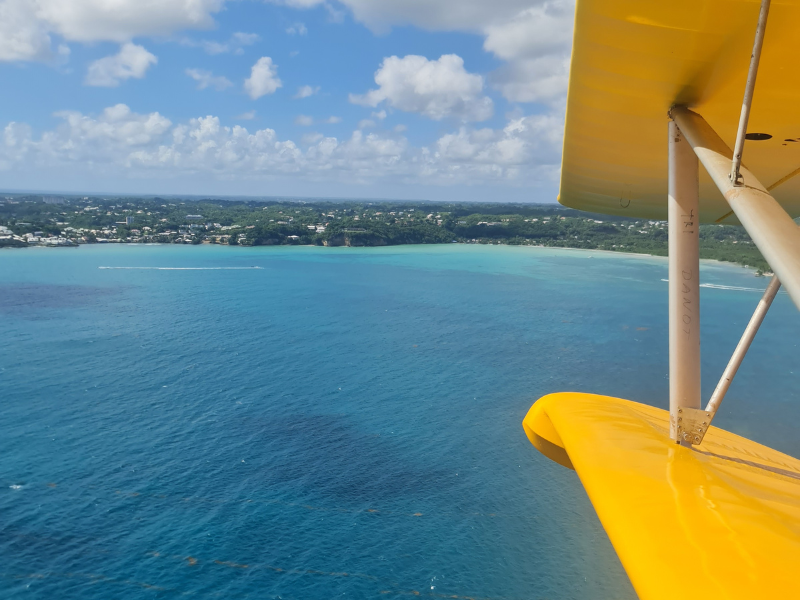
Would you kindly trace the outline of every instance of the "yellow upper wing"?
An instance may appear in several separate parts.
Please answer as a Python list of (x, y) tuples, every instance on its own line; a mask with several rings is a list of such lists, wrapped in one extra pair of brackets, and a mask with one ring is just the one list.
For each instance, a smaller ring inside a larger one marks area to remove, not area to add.
[(575, 469), (637, 593), (643, 600), (685, 598), (721, 599), (800, 598), (800, 461), (712, 426), (701, 445), (688, 449), (669, 440), (668, 412), (626, 400), (586, 394), (564, 393), (546, 396), (533, 405), (522, 425), (532, 443), (551, 459)]
[[(667, 110), (674, 104), (684, 104), (703, 116), (731, 148), (734, 144), (760, 4), (759, 0), (578, 0), (569, 86), (559, 201), (566, 206), (597, 212), (658, 219), (666, 219), (667, 169)], [(746, 142), (743, 162), (768, 187), (800, 166), (800, 0), (772, 0), (748, 131), (772, 135), (772, 139)], [(731, 210), (701, 169), (701, 222), (713, 222)], [(792, 217), (800, 216), (800, 175), (777, 187), (772, 193)], [(739, 223), (734, 215), (723, 222)]]

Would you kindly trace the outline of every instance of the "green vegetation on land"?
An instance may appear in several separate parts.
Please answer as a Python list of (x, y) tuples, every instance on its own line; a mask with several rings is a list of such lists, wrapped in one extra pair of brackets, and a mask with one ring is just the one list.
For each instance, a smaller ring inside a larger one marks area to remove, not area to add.
[[(441, 203), (374, 201), (296, 201), (282, 200), (248, 201), (167, 199), (156, 197), (47, 197), (27, 195), (7, 195), (0, 197), (0, 232), (0, 246), (55, 245), (54, 239), (74, 244), (110, 242), (257, 245), (379, 246), (405, 244), (471, 243), (551, 246), (615, 251), (667, 256), (667, 223), (590, 214), (553, 205)], [(745, 231), (739, 227), (713, 224), (700, 226), (700, 257), (747, 265), (767, 272), (769, 267)]]

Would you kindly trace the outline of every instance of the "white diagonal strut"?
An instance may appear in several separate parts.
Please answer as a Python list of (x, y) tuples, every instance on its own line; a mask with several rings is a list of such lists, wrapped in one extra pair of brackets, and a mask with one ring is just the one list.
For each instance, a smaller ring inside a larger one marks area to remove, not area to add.
[(759, 328), (781, 285), (777, 277), (773, 277), (748, 324), (705, 409), (683, 408), (678, 408), (678, 440), (682, 440), (686, 444), (698, 445), (702, 442), (736, 373), (742, 362)]
[(730, 360), (705, 409), (713, 417), (729, 388), (731, 383), (739, 368), (774, 299), (778, 292), (781, 285), (779, 278), (774, 276), (768, 286), (745, 330)]
[(770, 5), (770, 0), (762, 0), (749, 68), (740, 117), (729, 178), (733, 185), (737, 186), (742, 184), (740, 180), (740, 169), (746, 133), (760, 59)]

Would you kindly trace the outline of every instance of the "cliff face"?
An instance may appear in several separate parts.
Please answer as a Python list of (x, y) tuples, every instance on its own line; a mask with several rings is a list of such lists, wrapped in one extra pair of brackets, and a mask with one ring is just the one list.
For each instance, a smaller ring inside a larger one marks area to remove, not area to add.
[(323, 242), (325, 246), (342, 246), (349, 245), (344, 235), (341, 234), (339, 235), (332, 236)]
[(363, 234), (358, 236), (350, 236), (346, 238), (346, 245), (354, 247), (375, 246), (386, 246), (387, 244), (386, 240), (381, 237), (373, 235), (364, 236)]
[(384, 238), (374, 235), (354, 235), (338, 234), (331, 237), (324, 241), (325, 246), (367, 247), (380, 246), (386, 246), (387, 242)]

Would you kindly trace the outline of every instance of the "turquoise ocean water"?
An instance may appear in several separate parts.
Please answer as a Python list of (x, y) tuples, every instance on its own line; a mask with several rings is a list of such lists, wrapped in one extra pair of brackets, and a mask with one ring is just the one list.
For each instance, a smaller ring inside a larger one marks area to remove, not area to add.
[[(101, 246), (0, 252), (0, 597), (43, 599), (234, 598), (330, 599), (334, 598), (631, 599), (635, 596), (575, 474), (541, 457), (526, 440), (520, 422), (535, 398), (552, 391), (577, 390), (623, 397), (663, 407), (668, 403), (665, 259), (565, 250), (454, 245), (380, 248), (250, 248), (163, 246)], [(785, 294), (777, 299), (723, 406), (717, 424), (798, 457), (800, 318)], [(712, 389), (766, 282), (741, 267), (705, 263), (702, 296), (704, 396)]]

